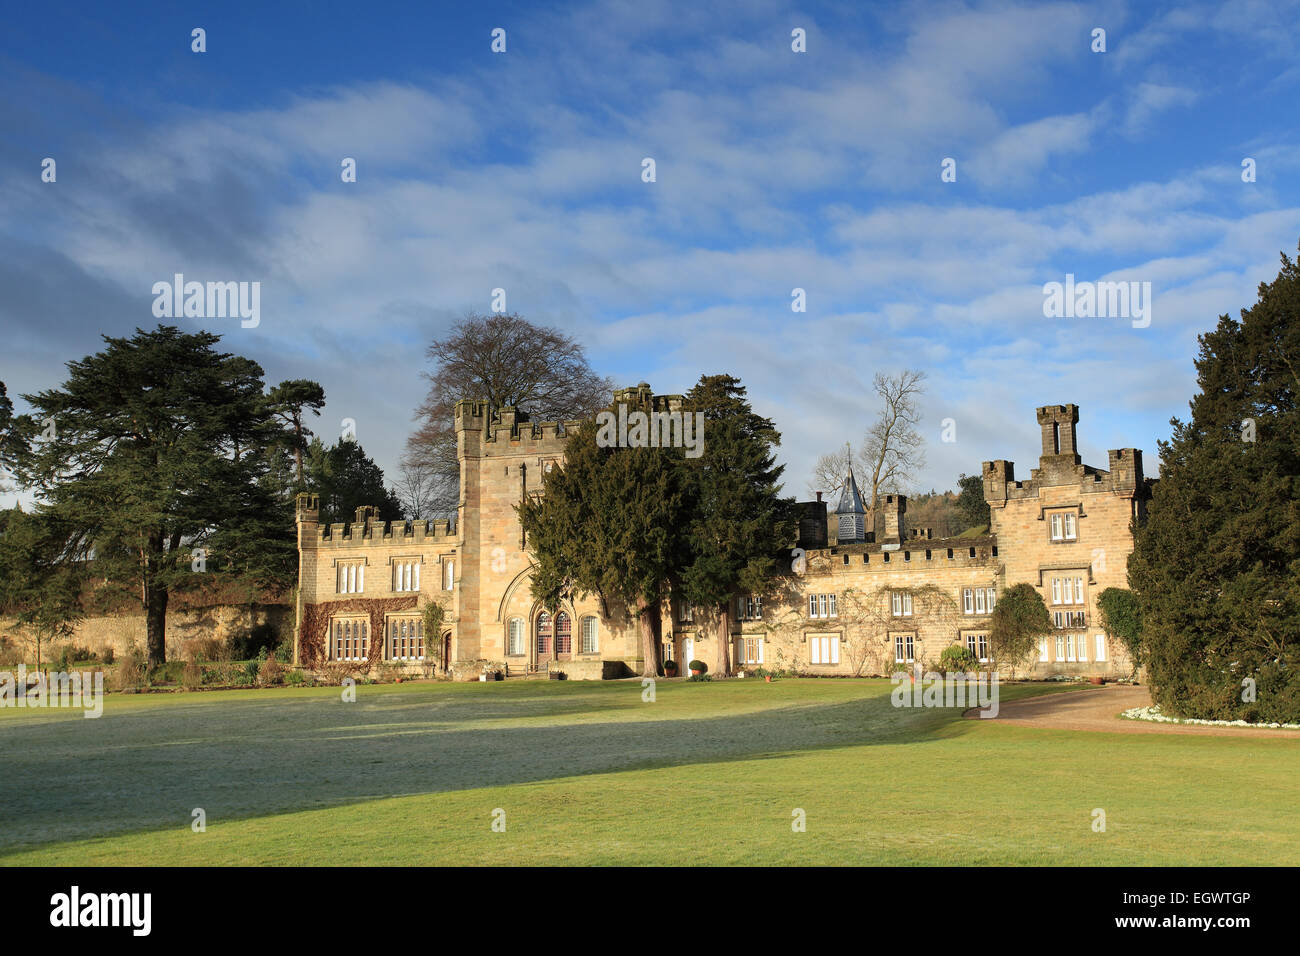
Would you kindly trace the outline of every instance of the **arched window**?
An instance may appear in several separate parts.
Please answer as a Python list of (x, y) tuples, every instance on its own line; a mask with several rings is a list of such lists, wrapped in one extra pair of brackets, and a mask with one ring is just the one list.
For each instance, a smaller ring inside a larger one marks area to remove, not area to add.
[(571, 654), (572, 637), (571, 619), (566, 612), (561, 611), (557, 615), (555, 621), (555, 645), (557, 654)]
[(581, 653), (590, 654), (598, 652), (598, 625), (597, 618), (593, 616), (587, 616), (581, 620)]
[(550, 614), (543, 610), (537, 618), (536, 629), (536, 646), (538, 655), (545, 655), (550, 653), (552, 626)]
[(518, 618), (513, 618), (508, 623), (507, 648), (507, 654), (513, 656), (522, 656), (525, 652), (524, 644), (523, 621)]

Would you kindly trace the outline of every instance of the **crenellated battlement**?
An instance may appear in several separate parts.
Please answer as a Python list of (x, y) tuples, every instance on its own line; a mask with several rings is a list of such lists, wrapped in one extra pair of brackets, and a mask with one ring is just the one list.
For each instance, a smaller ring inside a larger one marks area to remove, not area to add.
[(461, 453), (471, 457), (484, 457), (519, 453), (522, 445), (527, 454), (560, 454), (570, 434), (581, 426), (580, 421), (530, 421), (528, 413), (515, 406), (492, 407), (482, 402), (463, 400), (456, 404), (455, 420), (457, 432), (461, 440)]
[(1038, 468), (1032, 469), (1028, 481), (1016, 481), (1014, 475), (1014, 462), (1003, 460), (986, 461), (981, 464), (985, 499), (992, 508), (1003, 508), (1009, 500), (1039, 498), (1044, 489), (1076, 488), (1080, 495), (1111, 494), (1130, 496), (1141, 494), (1145, 486), (1140, 449), (1128, 448), (1108, 451), (1109, 471), (1083, 464), (1077, 452), (1078, 406), (1071, 404), (1039, 407), (1035, 415), (1041, 431), (1042, 451)]
[(807, 551), (810, 573), (846, 574), (851, 573), (895, 571), (923, 571), (946, 567), (989, 567), (998, 564), (997, 536), (933, 538), (918, 535), (898, 544), (871, 543), (842, 545)]
[(684, 402), (684, 396), (676, 394), (655, 395), (648, 383), (642, 382), (635, 386), (614, 390), (614, 405), (625, 404), (644, 411), (657, 412), (680, 411)]
[(444, 519), (381, 521), (368, 518), (361, 522), (336, 522), (320, 526), (316, 536), (317, 546), (324, 547), (392, 546), (399, 543), (420, 544), (440, 542), (456, 542), (457, 532), (454, 522)]

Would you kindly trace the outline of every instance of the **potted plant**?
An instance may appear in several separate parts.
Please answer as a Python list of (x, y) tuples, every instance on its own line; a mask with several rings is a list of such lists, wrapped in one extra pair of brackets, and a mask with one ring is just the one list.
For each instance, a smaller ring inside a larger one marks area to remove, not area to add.
[(693, 660), (689, 662), (689, 668), (690, 672), (693, 677), (702, 675), (706, 672), (708, 668), (707, 664), (699, 660)]
[(664, 662), (664, 669), (666, 677), (675, 677), (677, 674), (677, 663), (673, 660), (669, 660)]

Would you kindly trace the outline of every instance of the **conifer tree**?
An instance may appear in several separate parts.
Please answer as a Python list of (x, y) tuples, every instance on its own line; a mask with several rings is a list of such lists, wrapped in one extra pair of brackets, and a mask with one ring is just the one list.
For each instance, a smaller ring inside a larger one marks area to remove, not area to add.
[(1300, 483), (1300, 268), (1284, 254), (1278, 278), (1259, 287), (1258, 301), (1236, 320), (1224, 314), (1213, 331), (1202, 334), (1196, 366), (1200, 390), (1190, 404), (1191, 420), (1172, 419), (1172, 439), (1159, 444), (1162, 466), (1145, 521), (1137, 531), (1128, 570), (1142, 620), (1142, 648), (1154, 699), (1168, 713), (1195, 718), (1300, 721)]
[(296, 486), (292, 490), (296, 493), (306, 487), (303, 457), (313, 431), (304, 424), (305, 413), (309, 412), (318, 417), (325, 402), (324, 389), (319, 383), (304, 379), (283, 381), (271, 391), (269, 399), (273, 413), (286, 425), (285, 445), (291, 450), (294, 458)]
[(795, 544), (797, 525), (792, 500), (780, 497), (780, 479), (785, 466), (776, 465), (774, 451), (781, 439), (772, 421), (756, 414), (745, 397), (746, 389), (734, 376), (725, 374), (704, 376), (685, 397), (683, 415), (704, 414), (703, 451), (699, 457), (681, 459), (690, 491), (687, 500), (689, 508), (685, 529), (689, 554), (680, 575), (684, 597), (692, 606), (716, 608), (718, 615), (711, 672), (724, 677), (730, 673), (731, 610), (738, 595), (767, 592), (777, 570), (777, 554)]
[(618, 604), (638, 623), (643, 676), (656, 676), (660, 666), (660, 604), (669, 593), (671, 578), (683, 566), (683, 535), (686, 495), (681, 448), (598, 447), (594, 416), (566, 441), (564, 464), (544, 474), (541, 498), (523, 502), (518, 508), (527, 543), (536, 563), (531, 593), (553, 611), (561, 600), (580, 595), (598, 595), (605, 615)]
[(258, 484), (267, 460), (265, 449), (278, 440), (278, 430), (270, 415), (257, 363), (214, 349), (220, 337), (207, 332), (183, 333), (175, 327), (164, 326), (126, 338), (104, 336), (104, 351), (67, 364), (68, 378), (60, 388), (23, 396), (36, 411), (14, 420), (24, 446), (14, 469), (24, 487), (36, 492), (38, 516), (67, 536), (56, 549), (63, 563), (94, 560), (95, 577), (108, 583), (98, 591), (137, 598), (145, 610), (149, 666), (165, 662), (165, 624), (169, 599), (175, 590), (202, 587), (223, 573), (269, 577), (290, 577), (293, 557), (292, 526), (278, 528), (280, 517)]
[(56, 639), (70, 637), (83, 614), (80, 598), (86, 583), (86, 562), (69, 559), (64, 550), (71, 537), (68, 529), (59, 527), (55, 518), (23, 512), (20, 507), (0, 512), (0, 607), (34, 638), (35, 660), (38, 670), (42, 665), (42, 648)]
[(386, 487), (384, 471), (355, 440), (341, 440), (326, 448), (318, 438), (313, 438), (307, 449), (307, 485), (320, 496), (320, 521), (324, 523), (352, 521), (358, 506), (373, 505), (378, 508), (378, 518), (382, 520), (398, 520), (403, 518), (403, 508), (394, 488)]

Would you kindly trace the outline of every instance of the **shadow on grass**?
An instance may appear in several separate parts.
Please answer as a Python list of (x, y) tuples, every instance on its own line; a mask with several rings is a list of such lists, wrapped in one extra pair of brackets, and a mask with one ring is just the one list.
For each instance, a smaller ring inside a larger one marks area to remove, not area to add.
[[(821, 689), (794, 681), (762, 695), (735, 685), (658, 684), (659, 703), (642, 703), (639, 681), (613, 685), (546, 685), (493, 688), (485, 693), (360, 688), (356, 703), (342, 703), (337, 692), (259, 700), (252, 696), (223, 706), (168, 701), (155, 707), (135, 707), (91, 721), (65, 712), (62, 718), (0, 724), (0, 857), (44, 844), (163, 828), (189, 827), (192, 809), (203, 808), (210, 823), (395, 797), (534, 782), (578, 775), (783, 756), (790, 752), (878, 743), (916, 743), (932, 739), (935, 729), (958, 719), (961, 711), (891, 707), (888, 682), (855, 682), (853, 687)], [(647, 720), (657, 707), (673, 716)], [(717, 714), (727, 708), (750, 707), (745, 713)]]

